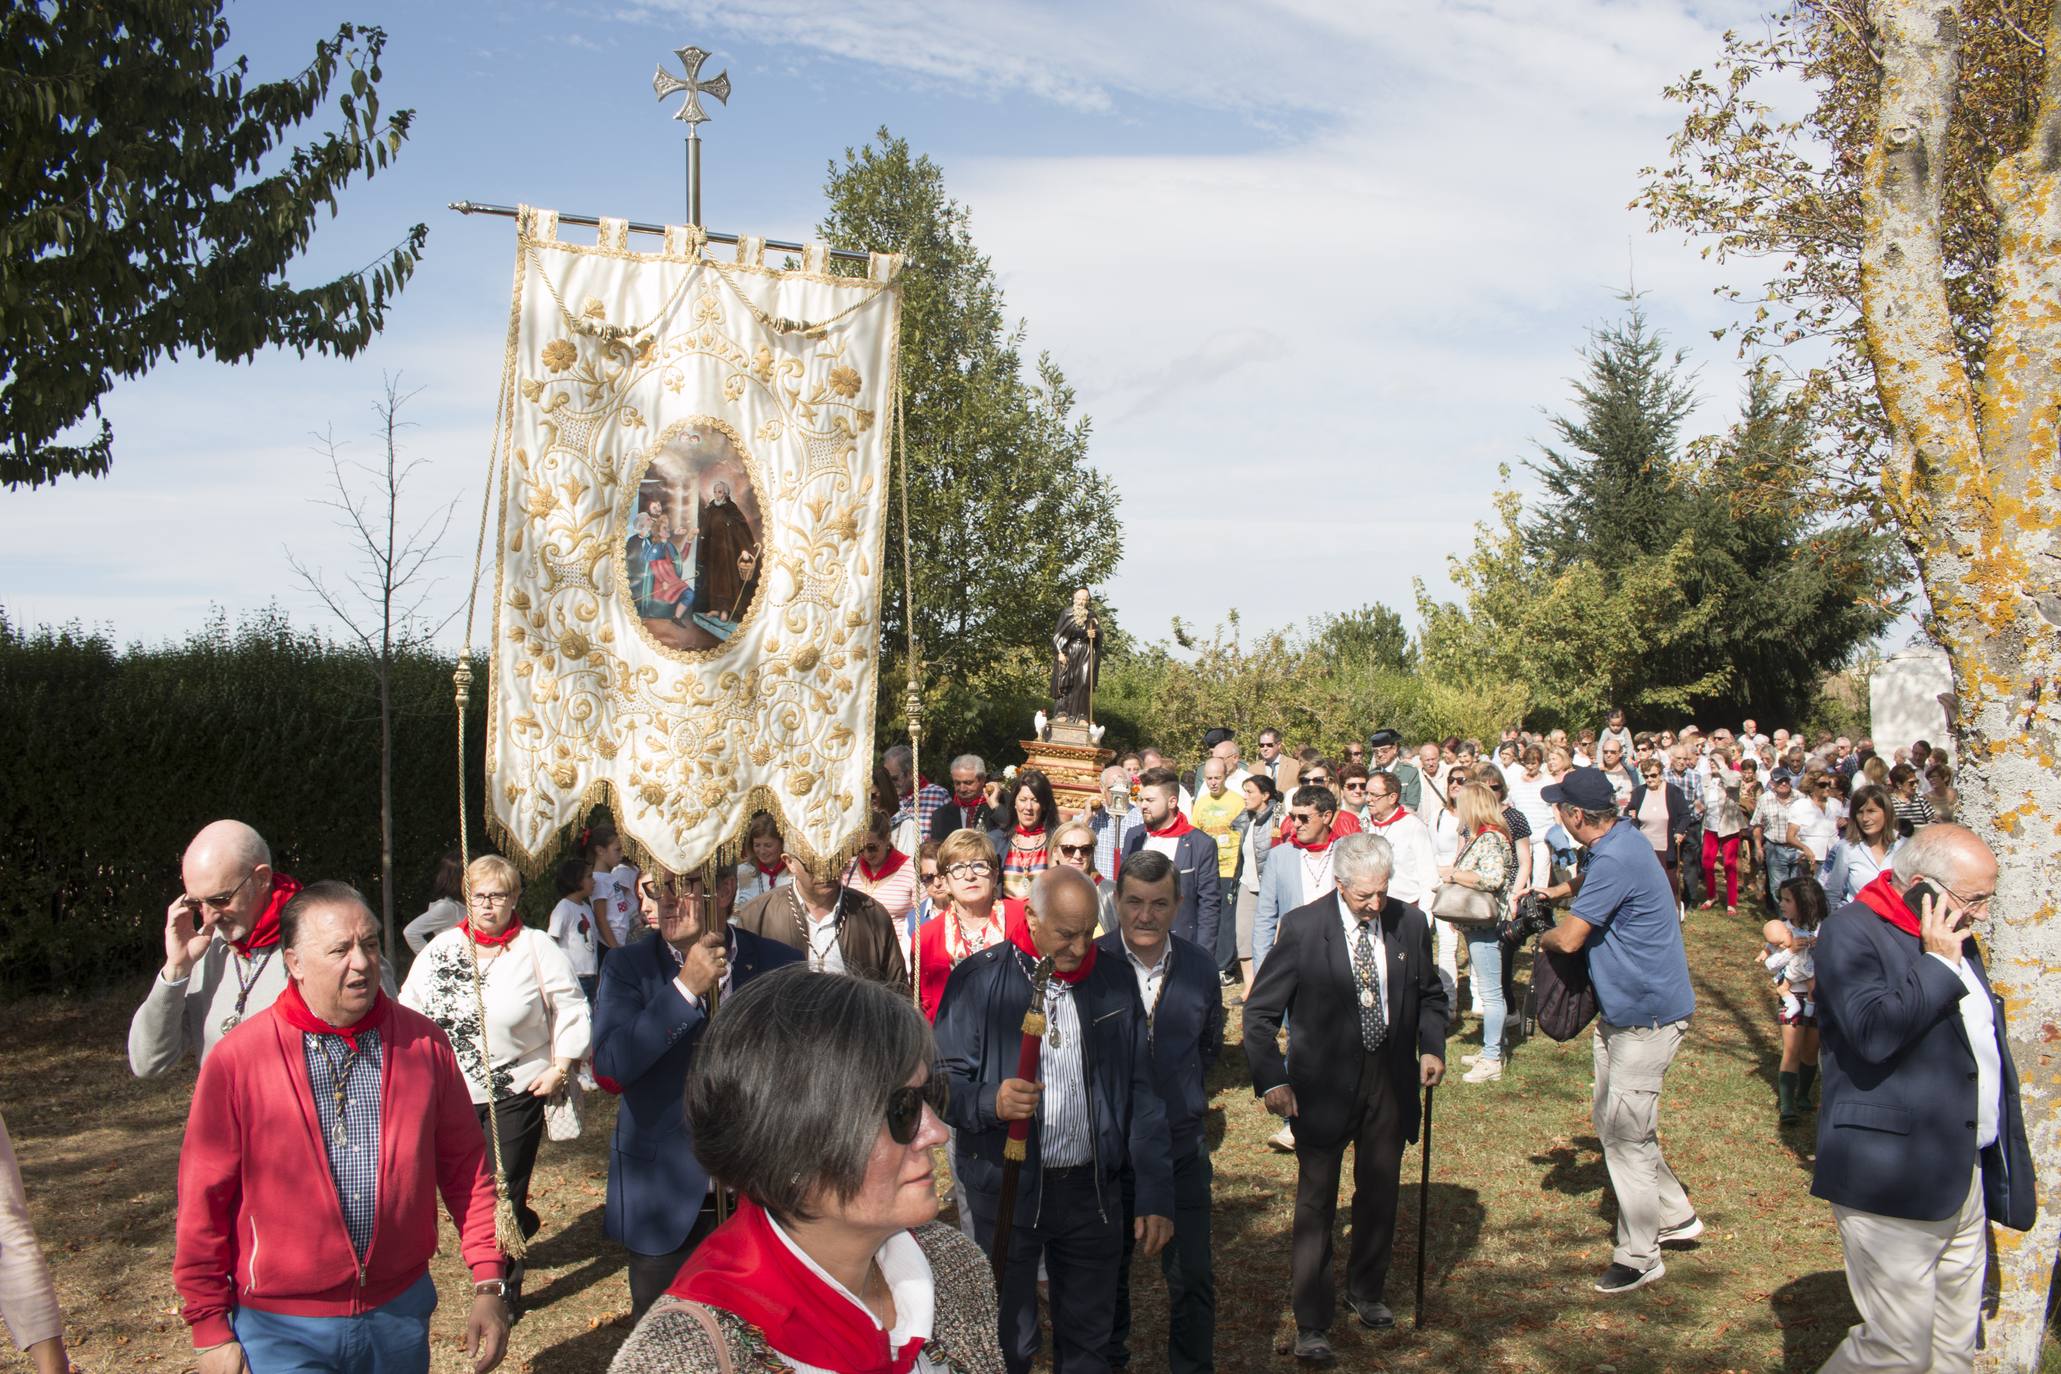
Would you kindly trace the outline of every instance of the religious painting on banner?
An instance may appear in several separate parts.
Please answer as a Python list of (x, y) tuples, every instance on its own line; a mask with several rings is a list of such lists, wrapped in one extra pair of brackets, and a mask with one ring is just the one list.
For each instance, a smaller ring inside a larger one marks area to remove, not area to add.
[(518, 255), (499, 430), (497, 551), (487, 760), (489, 829), (506, 854), (539, 873), (594, 804), (606, 801), (634, 852), (675, 872), (692, 871), (738, 842), (755, 810), (773, 811), (793, 852), (840, 863), (862, 842), (870, 787), (891, 416), (900, 304), (898, 256), (874, 255), (866, 275), (835, 276), (820, 245), (789, 270), (765, 267), (763, 240), (745, 239), (732, 262), (713, 257), (697, 229), (672, 226), (658, 252), (632, 252), (624, 220), (603, 220), (594, 244), (561, 241), (554, 213), (525, 207), (518, 218)]

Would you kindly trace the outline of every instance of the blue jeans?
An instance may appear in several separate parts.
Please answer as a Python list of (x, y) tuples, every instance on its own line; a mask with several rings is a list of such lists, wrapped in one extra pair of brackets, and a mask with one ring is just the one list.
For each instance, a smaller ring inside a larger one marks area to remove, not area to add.
[(246, 1307), (236, 1310), (232, 1325), (252, 1374), (427, 1374), (430, 1366), (429, 1324), (438, 1296), (427, 1270), (410, 1288), (376, 1309), (354, 1316), (334, 1317), (289, 1316)]
[(1768, 903), (1779, 914), (1779, 893), (1782, 885), (1803, 871), (1805, 867), (1801, 851), (1789, 845), (1766, 841), (1764, 848)]
[(1467, 928), (1466, 935), (1472, 970), (1471, 981), (1483, 1004), (1483, 1059), (1499, 1062), (1503, 1056), (1503, 1040), (1507, 1010), (1504, 992), (1503, 966), (1504, 952), (1495, 924), (1490, 924), (1477, 928)]

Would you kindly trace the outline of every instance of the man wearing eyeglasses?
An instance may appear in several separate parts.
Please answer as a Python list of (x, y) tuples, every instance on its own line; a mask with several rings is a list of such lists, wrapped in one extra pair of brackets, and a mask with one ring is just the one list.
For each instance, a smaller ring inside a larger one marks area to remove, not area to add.
[(594, 1070), (607, 1089), (621, 1094), (610, 1157), (604, 1217), (604, 1234), (626, 1247), (633, 1322), (664, 1292), (695, 1247), (717, 1222), (712, 1182), (694, 1154), (692, 1134), (683, 1107), (687, 1081), (702, 1034), (723, 998), (756, 976), (803, 959), (799, 951), (732, 926), (727, 919), (736, 893), (735, 869), (721, 865), (712, 891), (699, 874), (681, 878), (653, 868), (638, 883), (642, 919), (660, 938), (634, 941), (602, 965), (594, 1019)]
[(1832, 1203), (1851, 1293), (1861, 1318), (1821, 1369), (1838, 1374), (1862, 1370), (1968, 1371), (1972, 1366), (1980, 1321), (1990, 1222), (2025, 1231), (2036, 1220), (2037, 1194), (2003, 1004), (1990, 988), (1975, 935), (1987, 918), (1998, 880), (1998, 861), (1978, 836), (1958, 824), (1940, 823), (1921, 828), (1892, 855), (1891, 866), (1822, 923), (1815, 951), (1823, 1092), (1812, 1193)]
[[(250, 825), (227, 819), (210, 823), (197, 834), (182, 856), (181, 872), (185, 891), (167, 907), (164, 935), (166, 962), (131, 1022), (128, 1045), (130, 1067), (137, 1078), (154, 1078), (172, 1070), (189, 1050), (202, 1060), (228, 1030), (268, 1007), (286, 986), (287, 975), (279, 953), (280, 912), (302, 884), (272, 868), (270, 848)], [(381, 961), (382, 984), (389, 997), (396, 994), (389, 965)]]

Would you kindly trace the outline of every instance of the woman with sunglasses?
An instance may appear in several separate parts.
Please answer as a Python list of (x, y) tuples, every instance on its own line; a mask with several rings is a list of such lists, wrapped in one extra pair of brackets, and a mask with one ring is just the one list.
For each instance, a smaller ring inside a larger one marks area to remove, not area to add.
[(912, 957), (914, 923), (910, 920), (921, 894), (916, 869), (893, 843), (892, 814), (883, 810), (874, 810), (870, 819), (868, 833), (859, 854), (844, 873), (843, 885), (873, 898), (891, 916), (906, 965)]
[(1624, 809), (1648, 840), (1666, 870), (1671, 888), (1679, 894), (1680, 888), (1677, 860), (1681, 844), (1694, 819), (1688, 800), (1679, 790), (1668, 785), (1660, 758), (1656, 756), (1645, 761), (1640, 768), (1642, 786), (1634, 792)]
[(990, 1265), (972, 1240), (938, 1223), (933, 1151), (948, 1138), (940, 1117), (945, 1087), (929, 1028), (907, 1001), (881, 985), (842, 975), (791, 968), (759, 978), (727, 1001), (704, 1035), (686, 1106), (698, 1159), (740, 1198), (733, 1216), (699, 1245), (662, 1298), (640, 1321), (611, 1364), (612, 1374), (711, 1374), (785, 1368), (855, 1374), (998, 1374), (1003, 1366)]
[[(545, 1127), (544, 1107), (590, 1052), (590, 1005), (563, 950), (546, 933), (524, 926), (519, 908), (523, 888), (516, 867), (505, 858), (490, 854), (474, 859), (465, 872), (468, 920), (434, 938), (415, 960), (400, 991), (399, 1002), (436, 1022), (449, 1038), (483, 1130), (496, 1131), (509, 1196), (526, 1240), (539, 1229), (542, 1220), (528, 1202), (529, 1183)], [(524, 1264), (518, 1259), (510, 1264), (505, 1295), (512, 1316), (519, 1316)]]
[(1096, 869), (1094, 856), (1095, 836), (1091, 827), (1083, 820), (1063, 823), (1053, 835), (1055, 864), (1074, 868), (1085, 873), (1096, 888), (1099, 904), (1098, 927), (1100, 933), (1107, 933), (1118, 929), (1115, 901), (1115, 885)]

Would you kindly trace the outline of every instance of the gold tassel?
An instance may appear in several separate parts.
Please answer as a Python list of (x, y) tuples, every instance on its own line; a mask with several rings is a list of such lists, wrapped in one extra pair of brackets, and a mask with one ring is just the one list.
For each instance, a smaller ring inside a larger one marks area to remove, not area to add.
[(1005, 1141), (1004, 1155), (1006, 1161), (1022, 1163), (1027, 1157), (1027, 1142), (1010, 1137)]
[(515, 1209), (507, 1193), (505, 1183), (497, 1178), (497, 1199), (495, 1211), (495, 1232), (497, 1245), (506, 1257), (512, 1260), (521, 1260), (526, 1256), (527, 1247)]
[(1022, 1024), (1022, 1034), (1028, 1038), (1043, 1038), (1047, 1029), (1047, 1020), (1042, 1012), (1036, 1009), (1027, 1012)]

